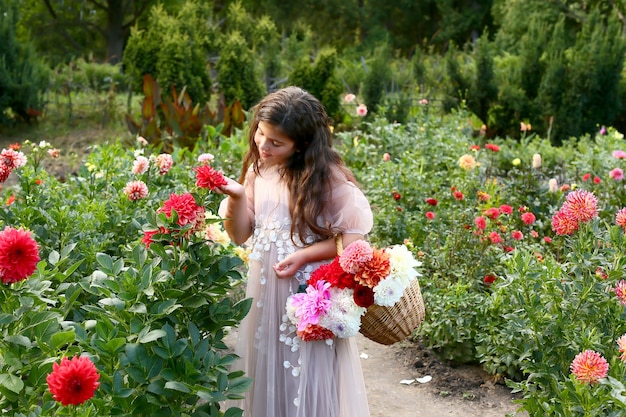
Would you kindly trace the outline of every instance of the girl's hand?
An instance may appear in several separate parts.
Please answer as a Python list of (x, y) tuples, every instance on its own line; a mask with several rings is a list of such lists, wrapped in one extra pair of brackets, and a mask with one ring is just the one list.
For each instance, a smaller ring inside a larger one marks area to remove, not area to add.
[(244, 196), (245, 192), (244, 186), (236, 181), (228, 177), (224, 177), (228, 185), (221, 186), (214, 190), (216, 192), (221, 194), (225, 194), (231, 197), (236, 198), (240, 198)]
[(275, 264), (273, 267), (278, 278), (289, 278), (295, 275), (298, 270), (304, 262), (301, 255), (297, 252), (291, 254), (286, 257), (281, 261)]

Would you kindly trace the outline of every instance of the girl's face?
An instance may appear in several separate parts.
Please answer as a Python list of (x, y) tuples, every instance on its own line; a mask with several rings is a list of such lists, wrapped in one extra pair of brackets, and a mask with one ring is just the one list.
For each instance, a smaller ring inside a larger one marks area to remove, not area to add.
[(283, 132), (278, 128), (269, 123), (261, 121), (258, 125), (257, 129), (255, 133), (254, 140), (260, 155), (261, 161), (265, 166), (284, 165), (287, 161), (295, 152), (295, 142), (291, 139)]

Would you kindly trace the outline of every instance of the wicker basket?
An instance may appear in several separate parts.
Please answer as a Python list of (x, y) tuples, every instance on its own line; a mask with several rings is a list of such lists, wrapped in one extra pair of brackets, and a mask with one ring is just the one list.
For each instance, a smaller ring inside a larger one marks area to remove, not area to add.
[(362, 317), (360, 331), (367, 338), (381, 344), (390, 345), (403, 340), (410, 336), (413, 332), (422, 322), (425, 316), (425, 308), (418, 280), (416, 277), (410, 286), (406, 288), (404, 293), (400, 300), (392, 306), (388, 307), (373, 305), (368, 308), (366, 314)]
[[(390, 345), (405, 339), (421, 324), (425, 317), (425, 309), (418, 279), (416, 277), (405, 290), (403, 295), (397, 303), (390, 307), (375, 305), (370, 306), (361, 320), (360, 333), (369, 339), (378, 343), (386, 345)], [(343, 248), (341, 235), (337, 235), (335, 239), (338, 256), (343, 252)]]

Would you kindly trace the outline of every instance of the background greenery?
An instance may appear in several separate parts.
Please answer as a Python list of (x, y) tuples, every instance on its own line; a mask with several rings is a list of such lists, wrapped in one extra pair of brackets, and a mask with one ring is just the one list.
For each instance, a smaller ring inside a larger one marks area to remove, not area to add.
[[(406, 242), (424, 263), (421, 280), (428, 318), (415, 334), (451, 361), (478, 363), (522, 393), (521, 408), (533, 416), (618, 415), (626, 405), (623, 366), (615, 340), (626, 331), (624, 311), (611, 288), (624, 277), (624, 231), (615, 224), (615, 212), (626, 204), (624, 182), (610, 177), (610, 170), (626, 168), (611, 152), (624, 149), (624, 1), (552, 1), (288, 2), (114, 2), (49, 2), (0, 0), (0, 67), (1, 148), (18, 141), (30, 162), (1, 188), (0, 226), (30, 228), (41, 246), (43, 260), (33, 278), (4, 289), (0, 323), (0, 408), (10, 416), (67, 414), (51, 398), (42, 379), (59, 356), (84, 352), (94, 359), (105, 380), (93, 401), (76, 411), (82, 415), (117, 415), (132, 408), (134, 415), (238, 415), (219, 406), (221, 400), (246, 392), (246, 376), (228, 373), (226, 367), (234, 358), (225, 351), (224, 329), (237, 324), (247, 309), (237, 290), (243, 273), (236, 248), (229, 244), (209, 245), (201, 234), (181, 247), (163, 241), (146, 250), (139, 242), (142, 229), (167, 222), (153, 213), (170, 192), (195, 191), (190, 169), (202, 151), (216, 154), (216, 166), (237, 178), (246, 144), (245, 118), (249, 109), (264, 93), (293, 82), (318, 95), (333, 116), (337, 147), (360, 181), (376, 213), (373, 241), (380, 246)], [(143, 153), (171, 152), (176, 165), (168, 176), (148, 176), (149, 198), (131, 203), (123, 193), (138, 146), (137, 134), (150, 140)], [(599, 200), (599, 217), (572, 236), (555, 236), (549, 221), (571, 189), (591, 190)], [(572, 358), (585, 348), (599, 351), (611, 364), (609, 377), (593, 386), (578, 383), (568, 372)], [(505, 204), (513, 212), (488, 221), (485, 233), (479, 235), (473, 219)], [(62, 147), (62, 165), (45, 156), (49, 146)], [(474, 170), (461, 169), (458, 159), (467, 154), (478, 162)], [(198, 200), (213, 210), (217, 201), (209, 194), (196, 193)], [(203, 289), (192, 296), (180, 292), (188, 283)], [(497, 232), (504, 241), (496, 246), (483, 237)], [(537, 216), (532, 226), (521, 221), (522, 211)], [(370, 109), (366, 117), (355, 115), (359, 103)], [(542, 155), (541, 166), (532, 165), (534, 154)], [(347, 92), (357, 95), (353, 102), (343, 101)], [(522, 240), (513, 239), (511, 231), (522, 232)], [(550, 179), (559, 185), (550, 191)]]
[[(165, 95), (170, 95), (173, 87), (180, 93), (184, 87), (193, 102), (219, 109), (239, 101), (245, 111), (267, 92), (289, 83), (297, 83), (320, 96), (339, 126), (349, 121), (338, 104), (338, 87), (356, 94), (372, 113), (382, 114), (390, 121), (404, 122), (410, 117), (407, 104), (425, 100), (447, 112), (463, 104), (476, 116), (476, 131), (485, 123), (487, 136), (521, 138), (519, 125), (522, 120), (554, 144), (597, 131), (601, 125), (623, 128), (625, 91), (623, 68), (626, 26), (626, 3), (622, 0), (573, 1), (569, 0), (475, 0), (467, 1), (427, 0), (416, 2), (354, 1), (284, 2), (240, 0), (223, 2), (112, 0), (100, 3), (88, 1), (31, 1), (2, 0), (2, 9), (9, 11), (0, 18), (1, 47), (0, 54), (0, 113), (4, 126), (33, 121), (49, 110), (50, 94), (69, 96), (91, 89), (107, 92), (141, 93), (143, 76), (148, 73), (160, 83)], [(81, 68), (82, 76), (68, 76), (67, 67)]]

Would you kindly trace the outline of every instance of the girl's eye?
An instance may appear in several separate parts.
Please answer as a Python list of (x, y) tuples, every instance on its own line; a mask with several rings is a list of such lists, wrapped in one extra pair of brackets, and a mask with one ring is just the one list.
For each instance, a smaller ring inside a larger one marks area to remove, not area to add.
[(273, 141), (271, 142), (273, 146), (278, 146), (281, 144), (277, 143), (279, 142)]

